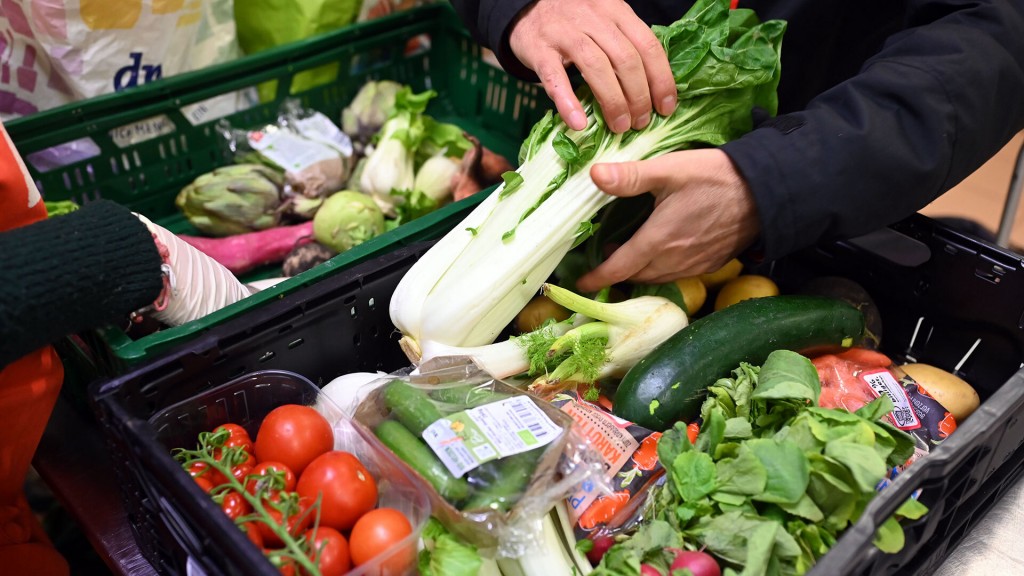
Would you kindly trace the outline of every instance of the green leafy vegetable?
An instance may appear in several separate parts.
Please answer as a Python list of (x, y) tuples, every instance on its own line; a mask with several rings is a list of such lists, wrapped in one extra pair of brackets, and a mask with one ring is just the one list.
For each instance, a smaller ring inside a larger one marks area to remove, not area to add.
[[(816, 371), (808, 359), (792, 351), (780, 350), (772, 353), (761, 367), (743, 364), (711, 387), (702, 409), (703, 424), (695, 442), (691, 445), (682, 422), (662, 434), (657, 453), (666, 471), (667, 481), (654, 491), (651, 518), (672, 527), (681, 535), (686, 549), (705, 549), (722, 562), (726, 574), (777, 576), (803, 573), (828, 551), (843, 530), (856, 521), (893, 463), (904, 463), (908, 446), (912, 451), (912, 439), (901, 431), (886, 426), (879, 420), (892, 410), (892, 403), (883, 397), (855, 413), (817, 407), (820, 385)], [(879, 529), (874, 542), (882, 551), (896, 552), (904, 545), (899, 518), (918, 519), (928, 511), (920, 501), (910, 499)], [(635, 551), (649, 545), (649, 535), (645, 532), (641, 544), (629, 545), (630, 540), (612, 547), (598, 569), (601, 574), (637, 574), (644, 556)]]

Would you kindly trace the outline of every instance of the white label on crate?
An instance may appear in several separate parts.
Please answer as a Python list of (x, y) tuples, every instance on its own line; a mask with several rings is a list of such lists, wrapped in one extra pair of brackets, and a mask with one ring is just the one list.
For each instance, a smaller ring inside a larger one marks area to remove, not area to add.
[(167, 115), (158, 115), (110, 130), (109, 134), (111, 138), (118, 147), (123, 148), (149, 140), (157, 137), (175, 132), (176, 127)]
[(459, 477), (486, 462), (535, 449), (554, 441), (562, 431), (530, 398), (523, 396), (516, 396), (450, 415), (431, 424), (423, 433), (424, 439), (454, 477)]
[(188, 556), (186, 563), (186, 576), (207, 576), (204, 570), (199, 566), (198, 562), (194, 560), (192, 556)]
[(859, 375), (870, 387), (875, 396), (880, 397), (883, 393), (890, 398), (894, 406), (888, 417), (896, 427), (902, 430), (911, 430), (921, 427), (921, 422), (912, 406), (909, 398), (904, 388), (887, 369), (882, 368), (877, 370), (864, 372)]

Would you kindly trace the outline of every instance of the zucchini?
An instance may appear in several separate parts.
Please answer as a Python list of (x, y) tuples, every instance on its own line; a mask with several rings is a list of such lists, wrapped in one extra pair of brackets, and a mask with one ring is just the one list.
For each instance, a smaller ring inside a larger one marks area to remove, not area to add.
[(772, 351), (786, 349), (799, 352), (817, 346), (853, 346), (864, 337), (864, 318), (861, 312), (844, 301), (827, 297), (804, 295), (782, 295), (745, 300), (696, 320), (664, 342), (628, 371), (616, 390), (612, 411), (620, 417), (652, 430), (666, 430), (676, 421), (692, 422), (698, 415), (708, 387), (719, 378), (726, 377), (743, 362), (760, 366)]
[(446, 467), (427, 444), (417, 437), (400, 422), (393, 420), (384, 420), (374, 428), (374, 434), (397, 456), (428, 482), (448, 502), (457, 507), (469, 497), (471, 487), (466, 480), (453, 477)]

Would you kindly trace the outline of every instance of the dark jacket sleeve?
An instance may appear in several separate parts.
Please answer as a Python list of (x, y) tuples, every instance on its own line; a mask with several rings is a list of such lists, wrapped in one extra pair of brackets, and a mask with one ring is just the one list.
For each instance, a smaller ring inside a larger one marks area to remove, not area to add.
[(162, 287), (161, 258), (149, 230), (127, 209), (113, 202), (100, 200), (85, 205), (77, 211), (0, 233), (0, 368), (30, 352), (70, 334), (126, 320), (128, 314), (155, 301)]
[(903, 218), (920, 209), (977, 169), (1024, 127), (1024, 2), (1001, 0), (915, 0), (908, 3), (908, 27), (889, 38), (880, 52), (866, 62), (858, 74), (815, 97), (803, 111), (779, 116), (745, 136), (723, 147), (752, 188), (762, 226), (763, 251), (768, 258), (783, 256), (818, 240), (859, 235)]

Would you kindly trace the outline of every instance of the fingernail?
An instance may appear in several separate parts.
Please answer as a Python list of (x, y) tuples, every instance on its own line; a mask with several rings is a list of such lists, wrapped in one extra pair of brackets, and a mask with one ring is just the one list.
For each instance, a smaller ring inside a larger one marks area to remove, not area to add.
[(623, 114), (612, 121), (610, 127), (612, 128), (613, 132), (620, 133), (624, 132), (629, 129), (630, 125), (630, 119), (628, 114)]
[(569, 114), (569, 126), (575, 130), (582, 130), (586, 128), (587, 124), (587, 116), (581, 111), (575, 110)]
[(677, 103), (677, 99), (675, 95), (664, 97), (661, 103), (660, 111), (662, 115), (667, 115), (671, 114), (674, 110)]
[(638, 130), (642, 129), (648, 125), (650, 121), (650, 113), (645, 113), (638, 118), (634, 124), (634, 128)]

